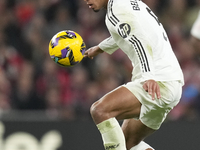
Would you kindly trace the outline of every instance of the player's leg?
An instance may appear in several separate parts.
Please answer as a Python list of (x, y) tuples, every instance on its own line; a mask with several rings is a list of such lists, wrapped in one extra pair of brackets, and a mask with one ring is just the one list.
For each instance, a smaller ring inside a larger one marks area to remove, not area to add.
[(180, 82), (178, 81), (161, 82), (159, 81), (158, 83), (160, 87), (161, 97), (162, 98), (158, 99), (152, 100), (151, 96), (141, 88), (142, 85), (135, 82), (131, 82), (125, 85), (125, 87), (129, 89), (138, 99), (142, 104), (141, 106), (139, 120), (129, 119), (124, 121), (122, 127), (125, 137), (128, 150), (141, 150), (145, 149), (150, 150), (149, 145), (144, 142), (139, 142), (141, 141), (156, 130), (158, 130), (165, 119), (167, 115), (170, 111), (179, 101), (181, 96), (182, 86)]
[(143, 124), (140, 120), (130, 119), (125, 119), (122, 125), (122, 130), (123, 130), (126, 141), (126, 144), (127, 150), (155, 150), (152, 147), (143, 141), (146, 137), (153, 133), (155, 130), (152, 129)]
[(131, 92), (126, 88), (122, 86), (120, 86), (120, 87), (110, 92), (104, 96), (99, 100), (94, 103), (91, 107), (90, 111), (95, 124), (99, 124), (101, 122), (113, 117), (115, 117), (119, 120), (129, 118), (138, 118), (140, 113), (141, 105), (141, 104), (132, 92)]
[(91, 108), (91, 114), (95, 123), (97, 126), (102, 136), (103, 141), (104, 143), (105, 149), (122, 150), (126, 150), (126, 147), (124, 135), (122, 130), (118, 122), (115, 118), (120, 119), (139, 117), (140, 110), (141, 106), (141, 104), (133, 94), (126, 88), (122, 86), (111, 92), (107, 94), (98, 101), (93, 104)]

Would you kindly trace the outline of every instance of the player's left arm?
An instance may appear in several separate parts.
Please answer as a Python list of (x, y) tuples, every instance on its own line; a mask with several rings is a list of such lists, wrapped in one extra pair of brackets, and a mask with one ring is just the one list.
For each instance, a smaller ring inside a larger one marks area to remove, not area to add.
[(145, 81), (143, 85), (144, 90), (149, 93), (149, 95), (153, 96), (152, 97), (152, 100), (155, 100), (155, 96), (158, 98), (156, 99), (160, 99), (161, 98), (160, 89), (159, 85), (158, 84), (155, 80), (150, 79), (150, 80)]

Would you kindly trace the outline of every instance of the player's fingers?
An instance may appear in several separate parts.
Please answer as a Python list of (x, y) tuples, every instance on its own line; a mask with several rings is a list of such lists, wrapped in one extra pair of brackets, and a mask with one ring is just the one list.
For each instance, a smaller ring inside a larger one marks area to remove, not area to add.
[(89, 48), (86, 52), (85, 50), (84, 58), (87, 57), (91, 59), (93, 59), (93, 56), (89, 56), (91, 55), (89, 50), (90, 50)]
[(148, 91), (151, 96), (152, 96), (152, 100), (156, 99), (155, 98), (156, 92), (156, 85), (154, 84), (149, 84), (149, 88)]
[(143, 84), (143, 89), (147, 92), (148, 92), (148, 88), (146, 83)]
[(153, 86), (152, 86), (151, 97), (152, 95), (152, 100), (155, 100), (155, 93), (156, 95), (155, 91), (155, 87)]
[(157, 85), (156, 94), (157, 98), (160, 99), (161, 97), (160, 91), (160, 87), (158, 86)]
[(87, 58), (93, 59), (93, 56), (91, 56), (88, 54), (83, 57), (89, 57)]
[(88, 55), (84, 54), (84, 58), (88, 57)]
[(151, 85), (148, 81), (147, 85), (148, 89), (148, 92), (151, 96), (152, 94), (152, 83)]
[(88, 50), (86, 50), (84, 54), (84, 57), (88, 57)]

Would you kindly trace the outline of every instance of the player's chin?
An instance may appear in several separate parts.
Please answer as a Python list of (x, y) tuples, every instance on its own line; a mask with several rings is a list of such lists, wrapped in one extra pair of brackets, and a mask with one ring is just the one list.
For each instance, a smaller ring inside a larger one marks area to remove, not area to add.
[(99, 12), (100, 10), (99, 9), (95, 9), (93, 8), (94, 13), (95, 12)]

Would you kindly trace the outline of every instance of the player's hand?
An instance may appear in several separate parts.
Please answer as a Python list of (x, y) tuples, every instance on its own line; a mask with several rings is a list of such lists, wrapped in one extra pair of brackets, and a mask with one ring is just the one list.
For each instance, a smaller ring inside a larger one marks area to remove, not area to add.
[(100, 46), (96, 46), (92, 47), (85, 51), (84, 57), (88, 57), (88, 58), (92, 59), (100, 53), (104, 53), (103, 52), (99, 47)]
[(159, 100), (161, 97), (160, 92), (160, 88), (158, 84), (155, 80), (148, 80), (144, 82), (143, 87), (145, 90), (145, 91), (149, 93), (149, 95), (153, 96), (152, 97), (152, 100), (155, 100), (155, 95)]

